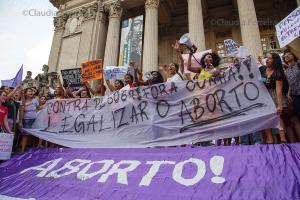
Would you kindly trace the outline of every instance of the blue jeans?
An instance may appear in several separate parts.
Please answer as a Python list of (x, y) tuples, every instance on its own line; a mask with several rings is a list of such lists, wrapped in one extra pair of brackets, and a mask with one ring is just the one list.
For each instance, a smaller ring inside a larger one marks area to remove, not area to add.
[(250, 145), (251, 143), (250, 139), (251, 139), (250, 137), (252, 136), (253, 143), (256, 144), (262, 144), (263, 142), (261, 135), (262, 133), (263, 132), (259, 131), (257, 132), (256, 132), (252, 134), (241, 136), (241, 144), (244, 145)]

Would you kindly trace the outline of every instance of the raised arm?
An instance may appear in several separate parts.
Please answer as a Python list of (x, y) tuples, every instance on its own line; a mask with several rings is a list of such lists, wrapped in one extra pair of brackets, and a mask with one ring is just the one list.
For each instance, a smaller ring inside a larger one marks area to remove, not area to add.
[(85, 85), (88, 90), (94, 95), (96, 95), (96, 91), (94, 91), (89, 83), (90, 82), (85, 82)]
[(65, 98), (69, 96), (67, 91), (66, 90), (63, 86), (61, 82), (60, 77), (61, 76), (57, 75), (57, 81), (59, 86), (63, 91), (63, 98)]
[(111, 92), (115, 91), (115, 89), (113, 85), (111, 84), (110, 80), (105, 80), (108, 87)]
[(180, 63), (180, 70), (183, 75), (184, 73), (184, 60), (182, 56), (182, 52), (180, 50), (180, 45), (178, 40), (177, 40), (174, 42), (176, 43), (171, 46), (176, 50), (177, 54), (178, 59), (179, 57)]
[(8, 94), (7, 97), (8, 99), (12, 98), (15, 93), (21, 89), (23, 88), (20, 86), (16, 87), (15, 87), (13, 91)]
[(192, 57), (197, 50), (197, 48), (194, 44), (189, 55), (188, 62), (188, 70), (195, 73), (200, 73), (201, 71), (201, 66), (200, 68), (196, 67), (193, 67), (191, 63)]
[(133, 67), (134, 69), (134, 78), (137, 83), (138, 81), (140, 76), (142, 76), (142, 72), (140, 71), (139, 66), (135, 63)]

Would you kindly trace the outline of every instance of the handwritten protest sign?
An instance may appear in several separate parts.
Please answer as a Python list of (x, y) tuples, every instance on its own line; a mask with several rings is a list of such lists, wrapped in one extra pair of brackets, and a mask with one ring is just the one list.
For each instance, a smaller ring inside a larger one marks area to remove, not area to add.
[(13, 134), (1, 133), (0, 134), (0, 160), (6, 160), (10, 159), (12, 151), (13, 142), (14, 136)]
[(163, 146), (170, 146), (237, 136), (254, 132), (268, 128), (276, 127), (278, 123), (278, 118), (276, 114), (276, 108), (266, 88), (260, 80), (260, 74), (255, 60), (249, 58), (229, 69), (216, 78), (208, 79), (201, 81), (188, 81), (165, 83), (115, 92), (109, 96), (92, 99), (73, 99), (48, 101), (46, 107), (39, 114), (33, 128), (26, 131), (40, 138), (68, 147), (140, 147)]
[(224, 44), (227, 51), (227, 55), (230, 56), (236, 56), (239, 52), (238, 47), (234, 40), (230, 39), (226, 39), (225, 41), (224, 39)]
[(300, 192), (299, 158), (300, 144), (285, 145), (264, 145), (221, 147), (170, 148), (114, 149), (41, 149), (28, 152), (0, 165), (0, 199), (24, 198), (28, 199), (47, 200), (51, 199), (60, 200), (80, 199), (89, 200), (101, 199), (160, 200), (171, 200), (178, 199), (182, 200), (237, 199), (287, 199), (294, 200), (298, 199)]
[(127, 66), (107, 66), (106, 68), (105, 66), (104, 73), (105, 77), (107, 80), (110, 79), (116, 79), (123, 80), (125, 75), (127, 74), (128, 70), (129, 67)]
[(280, 46), (281, 49), (290, 43), (295, 39), (300, 36), (300, 6), (296, 9), (280, 22), (276, 25), (276, 30), (278, 39)]
[(99, 80), (103, 78), (103, 65), (102, 60), (96, 60), (94, 61), (89, 61), (81, 64), (82, 68), (81, 72), (82, 74), (82, 81), (85, 82), (92, 80)]
[(83, 86), (84, 85), (81, 80), (82, 80), (81, 73), (81, 68), (74, 68), (76, 69), (71, 69), (61, 70), (62, 80), (63, 78), (64, 83), (65, 83), (69, 86), (73, 88), (78, 88)]

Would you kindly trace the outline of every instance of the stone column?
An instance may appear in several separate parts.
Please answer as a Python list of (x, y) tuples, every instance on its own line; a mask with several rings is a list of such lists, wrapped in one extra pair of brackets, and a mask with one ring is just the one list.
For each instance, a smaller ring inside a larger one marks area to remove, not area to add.
[(61, 15), (63, 16), (55, 17), (54, 20), (54, 27), (55, 27), (53, 39), (50, 53), (48, 63), (50, 73), (51, 72), (57, 72), (58, 70), (58, 63), (59, 57), (62, 41), (64, 31), (64, 27), (67, 19), (67, 15)]
[(118, 0), (107, 5), (107, 7), (109, 14), (109, 22), (107, 36), (105, 50), (104, 59), (104, 63), (103, 67), (110, 66), (108, 65), (116, 66), (118, 65), (119, 39), (120, 41), (119, 35), (120, 37), (120, 24), (122, 13), (122, 9), (120, 1)]
[(251, 55), (255, 58), (259, 57), (258, 56), (258, 55), (262, 55), (262, 49), (260, 35), (258, 23), (254, 4), (253, 0), (237, 0), (239, 14), (240, 24), (242, 39), (242, 45), (246, 47)]
[(107, 33), (107, 17), (105, 13), (104, 12), (104, 8), (101, 3), (101, 5), (99, 7), (94, 24), (94, 26), (93, 30), (94, 30), (92, 38), (91, 47), (90, 51), (89, 60), (104, 59), (105, 46)]
[(210, 47), (214, 52), (216, 49), (216, 38), (215, 31), (212, 29), (210, 29), (209, 33), (210, 43)]
[(241, 44), (241, 36), (240, 29), (238, 27), (234, 26), (232, 28), (232, 39), (239, 44)]
[(206, 50), (205, 41), (204, 27), (203, 18), (203, 14), (201, 0), (188, 0), (188, 13), (189, 27), (189, 31), (191, 38), (192, 43), (196, 45), (197, 46), (199, 51), (201, 51)]
[(143, 60), (143, 64), (142, 68), (144, 73), (150, 71), (157, 71), (158, 69), (158, 14), (159, 0), (146, 0), (145, 5), (145, 26), (144, 41)]

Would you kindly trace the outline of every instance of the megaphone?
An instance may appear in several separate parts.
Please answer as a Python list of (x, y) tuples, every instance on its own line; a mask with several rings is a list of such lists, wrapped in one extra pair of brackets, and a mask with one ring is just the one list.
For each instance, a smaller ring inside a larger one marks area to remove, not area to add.
[(192, 50), (192, 47), (193, 45), (190, 38), (190, 34), (188, 33), (187, 33), (182, 36), (181, 37), (179, 41), (179, 43), (181, 46), (185, 46), (187, 49)]

